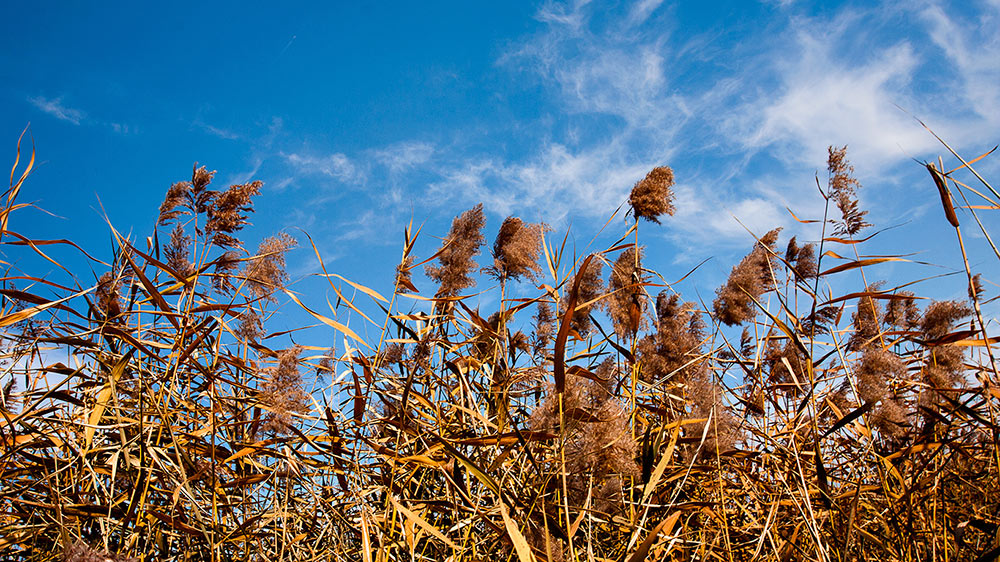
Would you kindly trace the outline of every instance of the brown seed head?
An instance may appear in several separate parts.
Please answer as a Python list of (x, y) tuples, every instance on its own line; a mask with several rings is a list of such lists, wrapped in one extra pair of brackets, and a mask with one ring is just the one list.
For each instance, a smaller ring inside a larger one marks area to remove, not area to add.
[(240, 254), (233, 250), (228, 250), (216, 259), (214, 269), (212, 280), (214, 288), (221, 292), (229, 293), (233, 290), (232, 275), (238, 268), (240, 260)]
[(780, 344), (777, 338), (769, 337), (764, 352), (764, 359), (763, 363), (767, 365), (769, 373), (769, 381), (778, 385), (781, 390), (793, 395), (797, 395), (806, 390), (808, 383), (808, 358), (791, 340), (785, 339)]
[(448, 297), (457, 295), (461, 291), (475, 285), (475, 281), (470, 275), (477, 269), (474, 259), (479, 253), (484, 241), (482, 231), (485, 221), (482, 204), (477, 205), (454, 219), (449, 233), (444, 242), (438, 258), (439, 266), (428, 265), (425, 270), (428, 277), (440, 284), (437, 297)]
[(248, 307), (239, 316), (239, 321), (235, 332), (237, 336), (246, 341), (251, 342), (256, 342), (264, 335), (262, 322), (258, 314)]
[(981, 280), (981, 274), (976, 274), (972, 276), (968, 292), (969, 292), (969, 299), (972, 301), (979, 301), (984, 291)]
[(169, 188), (164, 200), (160, 207), (160, 212), (158, 222), (161, 225), (175, 219), (183, 214), (190, 214), (189, 210), (178, 209), (179, 207), (186, 206), (191, 186), (190, 182), (176, 182)]
[(776, 257), (774, 252), (780, 227), (765, 234), (754, 246), (751, 252), (738, 264), (733, 268), (726, 283), (717, 290), (717, 297), (713, 303), (713, 307), (716, 317), (726, 325), (731, 326), (753, 319), (756, 315), (757, 308), (753, 301), (774, 287), (774, 276), (772, 271)]
[(493, 247), (494, 264), (490, 271), (500, 279), (517, 279), (523, 277), (534, 281), (541, 272), (541, 266), (537, 263), (541, 253), (542, 236), (545, 229), (543, 224), (526, 224), (516, 217), (508, 217), (503, 223), (499, 231)]
[(793, 269), (799, 278), (803, 280), (814, 278), (818, 275), (818, 267), (815, 252), (815, 245), (810, 243), (799, 248), (796, 255)]
[(858, 383), (858, 396), (862, 402), (876, 402), (886, 397), (889, 391), (889, 381), (894, 379), (899, 380), (904, 380), (908, 378), (906, 365), (896, 354), (876, 346), (869, 346), (864, 352), (856, 372)]
[[(867, 346), (881, 334), (880, 326), (883, 315), (881, 309), (876, 300), (869, 296), (861, 296), (858, 301), (856, 310), (852, 315), (852, 322), (855, 329), (848, 342), (848, 349), (860, 350)], [(884, 282), (875, 282), (867, 286), (865, 292), (874, 292), (879, 290)]]
[(191, 188), (188, 194), (189, 198), (189, 209), (196, 214), (208, 211), (217, 192), (207, 188), (217, 171), (209, 171), (203, 166), (199, 168), (195, 162), (192, 174), (191, 184)]
[(671, 188), (674, 184), (674, 176), (673, 171), (670, 167), (660, 166), (650, 171), (645, 178), (636, 183), (631, 192), (629, 198), (633, 216), (637, 219), (642, 218), (660, 224), (659, 217), (665, 214), (673, 216), (675, 209), (673, 203), (674, 195)]
[(915, 294), (909, 291), (901, 291), (896, 294), (901, 298), (891, 299), (887, 305), (884, 319), (890, 325), (903, 330), (909, 330), (917, 326), (920, 321), (920, 312), (917, 308), (915, 302)]
[(927, 307), (920, 322), (920, 327), (926, 339), (933, 340), (942, 337), (953, 330), (957, 321), (969, 316), (972, 312), (968, 305), (958, 301), (950, 300), (934, 302)]
[(247, 280), (247, 285), (256, 296), (265, 298), (273, 302), (277, 299), (273, 297), (273, 292), (282, 287), (288, 278), (285, 268), (285, 254), (297, 244), (296, 240), (285, 232), (263, 240), (258, 248), (257, 255), (248, 262), (242, 275)]
[(261, 399), (269, 408), (264, 429), (282, 433), (287, 433), (292, 422), (291, 413), (308, 413), (308, 396), (303, 388), (303, 382), (298, 367), (298, 357), (302, 350), (299, 345), (277, 352), (278, 365), (264, 370), (265, 379), (262, 386)]
[[(704, 369), (689, 382), (692, 418), (706, 418), (707, 421), (690, 425), (691, 437), (700, 438), (704, 437), (704, 441), (696, 451), (699, 458), (715, 458), (716, 454), (732, 450), (741, 436), (739, 421), (721, 399), (723, 390), (708, 370)], [(688, 453), (690, 459), (696, 455), (694, 450)]]
[(99, 278), (95, 292), (98, 307), (103, 313), (108, 320), (114, 320), (122, 314), (120, 288), (121, 290), (121, 280), (111, 271), (105, 273)]
[(860, 182), (853, 177), (854, 169), (848, 162), (846, 156), (847, 147), (836, 148), (829, 146), (828, 151), (829, 195), (833, 198), (842, 215), (842, 221), (833, 232), (838, 235), (855, 235), (863, 229), (872, 225), (863, 220), (868, 211), (860, 211), (856, 190), (861, 187)]
[(242, 248), (242, 242), (233, 235), (240, 231), (248, 222), (248, 216), (253, 210), (252, 197), (259, 195), (262, 182), (255, 181), (249, 183), (230, 186), (227, 190), (216, 195), (208, 208), (208, 217), (205, 227), (205, 234), (210, 236), (213, 244), (225, 248)]
[(182, 224), (177, 223), (171, 232), (169, 244), (164, 249), (167, 265), (176, 272), (181, 279), (185, 279), (194, 273), (194, 267), (190, 260), (190, 248), (192, 241), (191, 237), (186, 235)]
[(534, 317), (535, 323), (535, 329), (532, 341), (532, 350), (536, 356), (544, 356), (547, 347), (551, 341), (555, 330), (555, 319), (552, 307), (548, 302), (543, 301), (538, 303), (537, 308), (537, 312)]
[[(579, 285), (576, 303), (577, 309), (574, 314), (571, 327), (575, 331), (582, 337), (587, 337), (594, 329), (590, 316), (593, 305), (580, 307), (602, 295), (604, 291), (603, 274), (603, 262), (597, 259), (592, 259), (586, 269), (578, 271), (572, 280), (567, 283), (567, 293), (579, 277)], [(565, 315), (567, 302), (564, 298), (560, 303), (560, 316)]]
[(639, 345), (642, 367), (642, 378), (650, 382), (656, 383), (669, 376), (674, 383), (682, 384), (705, 368), (701, 348), (704, 337), (705, 326), (694, 303), (682, 303), (678, 295), (671, 295), (664, 291), (659, 294), (656, 299), (657, 329), (655, 334), (643, 338)]
[(613, 266), (609, 282), (609, 290), (613, 293), (605, 301), (616, 332), (621, 338), (626, 339), (636, 334), (642, 325), (642, 319), (647, 306), (645, 289), (642, 284), (647, 280), (641, 264), (642, 250), (636, 251), (635, 247), (630, 247), (619, 255)]
[(404, 258), (402, 262), (396, 266), (395, 283), (397, 293), (418, 292), (412, 281), (412, 270), (414, 258), (411, 254)]

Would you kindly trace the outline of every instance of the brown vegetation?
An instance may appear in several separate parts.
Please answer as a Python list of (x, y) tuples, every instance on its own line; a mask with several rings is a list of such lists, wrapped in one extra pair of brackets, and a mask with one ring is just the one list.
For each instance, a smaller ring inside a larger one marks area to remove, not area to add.
[[(366, 330), (349, 327), (286, 288), (285, 255), (296, 243), (285, 233), (266, 239), (250, 254), (239, 236), (261, 187), (259, 181), (212, 192), (213, 172), (195, 166), (191, 180), (170, 186), (151, 245), (140, 247), (114, 230), (115, 251), (109, 263), (97, 262), (99, 277), (73, 287), (28, 274), (7, 274), (0, 289), (6, 377), (0, 408), (0, 557), (29, 560), (444, 560), (592, 561), (687, 560), (987, 560), (1000, 553), (999, 378), (980, 306), (984, 282), (968, 270), (969, 302), (921, 302), (915, 294), (866, 281), (885, 259), (838, 257), (862, 246), (852, 237), (867, 225), (845, 149), (830, 149), (826, 203), (842, 212), (838, 221), (817, 221), (804, 247), (793, 238), (778, 255), (779, 230), (763, 233), (717, 293), (711, 311), (684, 299), (643, 264), (636, 223), (613, 245), (576, 262), (545, 239), (545, 228), (510, 217), (500, 227), (487, 269), (476, 263), (487, 222), (481, 204), (457, 217), (437, 253), (416, 265), (410, 229), (391, 296), (323, 271), (332, 287)], [(346, 341), (343, 350), (322, 342), (268, 348), (284, 338), (268, 331), (268, 319), (285, 296)], [(636, 184), (630, 200), (634, 217), (655, 221), (673, 212), (673, 170), (658, 167)], [(34, 163), (16, 163), (0, 224), (3, 252), (43, 251), (9, 228), (16, 198)], [(472, 310), (464, 298), (480, 270), (497, 278), (497, 311)], [(423, 264), (436, 288), (422, 297), (410, 273)], [(532, 283), (515, 299), (503, 287), (515, 282)], [(852, 290), (836, 296), (827, 287), (834, 278)], [(939, 171), (945, 190), (966, 188)], [(68, 363), (51, 359), (55, 347), (68, 351)], [(341, 280), (363, 298), (347, 300)]]

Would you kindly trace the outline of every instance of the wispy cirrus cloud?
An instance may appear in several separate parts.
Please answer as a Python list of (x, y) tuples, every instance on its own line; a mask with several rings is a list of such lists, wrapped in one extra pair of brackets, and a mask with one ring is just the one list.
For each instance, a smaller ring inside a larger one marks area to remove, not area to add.
[(323, 156), (306, 155), (297, 153), (282, 153), (282, 158), (299, 172), (305, 174), (317, 174), (329, 177), (345, 184), (360, 184), (365, 181), (366, 173), (354, 161), (342, 153), (335, 153)]
[[(891, 210), (900, 167), (935, 148), (935, 141), (901, 107), (921, 117), (941, 110), (948, 124), (936, 130), (947, 136), (968, 125), (981, 133), (1000, 125), (991, 100), (998, 99), (1000, 47), (981, 24), (968, 39), (948, 41), (960, 31), (970, 32), (970, 23), (931, 3), (915, 8), (894, 5), (850, 6), (816, 15), (793, 3), (785, 4), (764, 28), (750, 27), (737, 38), (724, 29), (687, 30), (676, 20), (676, 9), (656, 0), (644, 0), (608, 11), (589, 2), (546, 3), (535, 16), (542, 25), (536, 33), (509, 45), (496, 62), (499, 70), (542, 90), (536, 117), (496, 125), (473, 143), (466, 142), (468, 131), (437, 134), (434, 141), (410, 139), (348, 153), (286, 148), (281, 157), (297, 184), (316, 186), (316, 204), (342, 199), (329, 183), (370, 187), (365, 204), (385, 214), (396, 208), (452, 209), (481, 202), (494, 215), (516, 214), (560, 227), (571, 221), (602, 220), (627, 200), (629, 189), (655, 165), (672, 165), (677, 173), (677, 214), (666, 222), (662, 235), (682, 248), (696, 243), (711, 250), (746, 246), (748, 229), (758, 235), (778, 225), (799, 234), (802, 230), (785, 208), (809, 218), (822, 215), (822, 200), (815, 188), (815, 173), (824, 169), (828, 145), (846, 145), (864, 183), (875, 182), (876, 189), (862, 191), (865, 206), (883, 200), (884, 208)], [(943, 86), (928, 78), (932, 70), (951, 82)], [(895, 29), (901, 19), (911, 23), (904, 34)], [(994, 15), (1000, 8), (984, 4), (978, 9)], [(352, 207), (344, 221), (360, 214)]]
[(953, 84), (954, 91), (965, 103), (961, 105), (983, 119), (971, 121), (965, 125), (971, 127), (971, 135), (980, 136), (986, 131), (995, 131), (1000, 120), (1000, 39), (996, 32), (1000, 22), (1000, 1), (994, 0), (983, 4), (976, 18), (962, 18), (937, 4), (930, 4), (919, 12), (927, 26), (933, 43), (943, 52), (956, 71), (951, 76), (957, 84)]
[(429, 193), (432, 200), (459, 200), (466, 203), (481, 202), (494, 213), (506, 215), (518, 212), (540, 212), (540, 217), (554, 224), (558, 224), (569, 218), (569, 212), (582, 212), (589, 218), (601, 216), (613, 210), (623, 202), (631, 185), (648, 171), (646, 164), (628, 164), (615, 161), (616, 156), (602, 147), (595, 150), (576, 152), (561, 144), (553, 143), (545, 147), (537, 157), (521, 162), (505, 162), (501, 160), (485, 158), (464, 161), (460, 165), (440, 168), (441, 180), (432, 184)]
[(850, 146), (852, 160), (872, 168), (899, 160), (907, 151), (920, 151), (932, 147), (932, 140), (912, 118), (901, 111), (897, 106), (913, 105), (913, 98), (907, 90), (907, 85), (918, 66), (918, 59), (909, 44), (901, 43), (877, 52), (873, 59), (864, 64), (850, 65), (831, 57), (830, 48), (821, 39), (802, 33), (798, 42), (800, 59), (782, 72), (780, 93), (761, 104), (755, 104), (751, 111), (758, 117), (756, 125), (743, 138), (747, 148), (773, 148), (782, 158), (806, 164), (824, 162), (827, 147), (832, 144)]
[(196, 121), (192, 124), (199, 129), (215, 137), (227, 140), (237, 140), (241, 139), (241, 135), (233, 131), (208, 124), (196, 119)]
[[(937, 147), (936, 142), (908, 113), (941, 116), (938, 132), (952, 138), (979, 138), (1000, 125), (1000, 41), (988, 32), (999, 18), (1000, 2), (975, 6), (982, 13), (974, 25), (932, 2), (916, 9), (892, 4), (845, 8), (817, 16), (786, 2), (774, 23), (734, 42), (716, 30), (684, 35), (671, 13), (654, 0), (641, 0), (616, 13), (598, 13), (598, 7), (587, 2), (547, 3), (535, 17), (545, 25), (540, 32), (513, 45), (499, 60), (501, 67), (536, 80), (548, 93), (552, 110), (536, 123), (519, 124), (533, 134), (534, 150), (526, 157), (442, 154), (433, 164), (440, 179), (429, 188), (433, 199), (482, 201), (497, 215), (534, 207), (555, 222), (570, 215), (604, 216), (624, 201), (632, 184), (654, 166), (668, 164), (678, 169), (678, 214), (668, 222), (673, 238), (723, 244), (746, 240), (745, 226), (755, 231), (777, 225), (799, 228), (784, 209), (794, 200), (798, 213), (819, 209), (794, 194), (807, 190), (815, 197), (813, 173), (824, 167), (828, 145), (848, 145), (850, 158), (866, 176), (875, 177)], [(898, 28), (900, 20), (912, 23), (903, 35)]]
[(61, 120), (69, 122), (75, 125), (80, 125), (86, 115), (83, 111), (64, 105), (62, 97), (52, 98), (47, 98), (43, 96), (31, 96), (27, 100), (38, 109), (51, 116)]
[[(705, 115), (715, 114), (741, 85), (729, 76), (692, 83), (681, 79), (700, 38), (683, 42), (672, 39), (671, 25), (656, 14), (662, 3), (651, 0), (636, 3), (619, 15), (600, 14), (605, 18), (600, 26), (590, 25), (595, 8), (584, 2), (546, 5), (536, 17), (547, 25), (544, 31), (511, 48), (499, 61), (505, 68), (540, 79), (559, 114), (540, 124), (533, 157), (506, 160), (500, 155), (456, 160), (438, 170), (442, 179), (431, 186), (432, 199), (450, 196), (483, 203), (499, 215), (532, 208), (543, 214), (542, 218), (554, 224), (576, 217), (603, 219), (627, 200), (629, 189), (653, 167), (681, 161), (691, 152), (715, 146), (721, 141), (709, 137), (710, 121)], [(753, 223), (782, 220), (783, 209), (764, 192), (714, 189), (695, 198), (693, 185), (710, 185), (732, 174), (728, 166), (718, 166), (713, 179), (694, 169), (679, 179), (678, 196), (691, 195), (693, 200), (677, 205), (682, 210), (669, 221), (675, 231), (726, 243), (732, 237), (746, 238), (745, 230), (725, 212), (720, 222), (719, 209), (753, 213)]]
[(86, 112), (80, 109), (69, 106), (63, 101), (63, 97), (50, 98), (43, 96), (30, 96), (26, 100), (37, 109), (59, 120), (68, 122), (77, 126), (83, 125), (103, 127), (121, 135), (129, 135), (137, 132), (137, 127), (133, 124), (122, 122), (105, 120), (92, 117)]
[(419, 141), (404, 141), (374, 151), (375, 160), (382, 164), (392, 173), (399, 173), (426, 164), (431, 159), (435, 152), (435, 147), (432, 143)]

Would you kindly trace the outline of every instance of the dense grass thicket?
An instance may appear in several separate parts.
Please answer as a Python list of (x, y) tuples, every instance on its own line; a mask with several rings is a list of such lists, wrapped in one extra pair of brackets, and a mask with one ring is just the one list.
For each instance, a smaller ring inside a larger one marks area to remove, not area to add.
[[(407, 229), (392, 293), (381, 294), (323, 266), (320, 276), (339, 297), (332, 302), (286, 289), (285, 254), (298, 242), (282, 233), (249, 247), (242, 237), (260, 182), (218, 188), (203, 166), (169, 188), (150, 238), (131, 239), (111, 229), (115, 250), (109, 257), (79, 252), (89, 265), (58, 282), (18, 269), (19, 255), (47, 259), (54, 245), (76, 246), (22, 234), (20, 195), (35, 161), (20, 146), (0, 215), (4, 381), (0, 411), (0, 556), (21, 560), (347, 560), (510, 561), (769, 560), (988, 560), (1000, 555), (1000, 378), (981, 305), (990, 298), (965, 252), (1000, 259), (982, 219), (1000, 208), (1000, 195), (956, 154), (956, 170), (928, 163), (926, 181), (941, 193), (940, 236), (965, 258), (966, 271), (944, 278), (969, 298), (938, 302), (912, 293), (916, 279), (883, 279), (885, 264), (919, 248), (900, 248), (897, 256), (865, 255), (877, 219), (860, 208), (846, 149), (831, 148), (818, 195), (825, 200), (825, 216), (801, 217), (809, 242), (786, 238), (777, 230), (748, 235), (748, 252), (710, 302), (688, 302), (673, 287), (686, 272), (657, 272), (646, 262), (642, 238), (685, 202), (672, 199), (673, 170), (660, 166), (639, 180), (607, 229), (623, 229), (612, 245), (573, 256), (565, 234), (510, 216), (489, 246), (482, 205), (458, 215), (433, 255), (414, 256), (419, 230)], [(300, 343), (298, 333), (272, 333), (269, 322), (281, 304), (300, 308), (328, 330), (322, 342)], [(482, 291), (495, 293), (496, 311), (473, 308)], [(963, 228), (979, 234), (974, 249), (963, 244)]]

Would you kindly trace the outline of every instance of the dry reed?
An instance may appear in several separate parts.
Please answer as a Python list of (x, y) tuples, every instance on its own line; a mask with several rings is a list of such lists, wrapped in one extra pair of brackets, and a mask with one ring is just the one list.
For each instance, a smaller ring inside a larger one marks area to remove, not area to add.
[[(410, 231), (391, 296), (354, 283), (359, 298), (342, 300), (366, 330), (347, 326), (286, 289), (285, 255), (296, 243), (284, 233), (264, 240), (250, 256), (239, 236), (262, 184), (254, 182), (211, 192), (213, 173), (195, 165), (191, 180), (171, 185), (157, 219), (165, 245), (146, 252), (114, 230), (115, 251), (97, 279), (76, 285), (29, 275), (7, 275), (0, 290), (5, 380), (0, 411), (0, 556), (25, 560), (507, 560), (530, 561), (673, 560), (987, 560), (1000, 553), (1000, 479), (996, 383), (989, 350), (995, 341), (981, 324), (967, 324), (984, 283), (969, 273), (973, 306), (954, 301), (921, 303), (917, 295), (866, 282), (880, 263), (850, 258), (823, 271), (822, 263), (841, 254), (789, 241), (783, 259), (776, 253), (779, 231), (763, 234), (718, 292), (710, 313), (668, 288), (649, 306), (653, 274), (643, 263), (638, 240), (595, 252), (584, 262), (567, 263), (561, 251), (540, 252), (545, 229), (510, 218), (500, 227), (489, 272), (499, 279), (499, 311), (485, 318), (467, 304), (463, 292), (474, 285), (486, 216), (481, 205), (458, 216), (426, 271), (436, 286), (433, 311), (414, 306)], [(831, 238), (822, 220), (813, 235), (825, 245), (859, 246), (851, 237), (867, 226), (845, 150), (830, 148), (828, 203), (842, 212)], [(286, 296), (347, 343), (340, 352), (323, 343), (269, 348), (289, 335), (268, 333), (270, 318)], [(673, 211), (671, 170), (659, 167), (637, 183), (631, 198), (634, 217), (654, 220)], [(5, 259), (41, 249), (20, 243), (14, 201), (34, 165), (17, 154), (0, 232)], [(502, 287), (514, 278), (537, 281), (537, 292), (508, 297)], [(54, 348), (68, 350), (68, 361), (53, 359)], [(934, 178), (963, 189), (948, 173)], [(835, 275), (843, 294), (826, 291)], [(339, 277), (324, 275), (340, 296)], [(599, 264), (613, 263), (607, 281)]]

